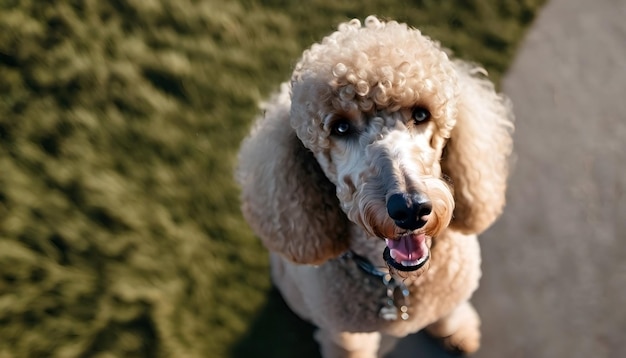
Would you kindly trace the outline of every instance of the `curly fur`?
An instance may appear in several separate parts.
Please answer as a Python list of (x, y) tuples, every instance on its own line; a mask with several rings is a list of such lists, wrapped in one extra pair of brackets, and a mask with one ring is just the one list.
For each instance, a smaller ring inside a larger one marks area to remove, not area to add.
[[(476, 236), (490, 226), (500, 214), (504, 205), (508, 158), (511, 152), (512, 115), (507, 100), (496, 93), (481, 68), (458, 60), (451, 60), (444, 49), (417, 30), (393, 21), (383, 22), (371, 15), (362, 26), (358, 19), (342, 24), (337, 31), (305, 51), (295, 68), (290, 82), (282, 85), (280, 92), (264, 105), (264, 113), (241, 146), (237, 179), (242, 188), (242, 210), (247, 221), (272, 253), (272, 274), (274, 281), (293, 310), (319, 327), (317, 336), (325, 357), (376, 356), (381, 333), (400, 336), (425, 328), (453, 348), (471, 353), (479, 347), (479, 318), (468, 301), (480, 278), (480, 255)], [(409, 320), (386, 321), (379, 317), (380, 304), (386, 297), (383, 284), (341, 255), (349, 250), (365, 257), (379, 267), (386, 267), (381, 255), (387, 239), (393, 240), (407, 232), (388, 216), (387, 203), (392, 194), (408, 192), (422, 193), (432, 202), (432, 211), (418, 232), (424, 234), (431, 254), (427, 266), (413, 273), (390, 270), (402, 278), (410, 290)], [(415, 107), (426, 108), (430, 113), (430, 120), (422, 124), (411, 119)], [(350, 125), (350, 135), (342, 136), (335, 133), (338, 121)]]

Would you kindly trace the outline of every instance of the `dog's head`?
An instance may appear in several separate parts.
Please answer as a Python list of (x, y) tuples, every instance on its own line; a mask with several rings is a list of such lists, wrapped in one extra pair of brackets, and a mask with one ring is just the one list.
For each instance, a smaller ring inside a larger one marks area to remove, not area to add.
[[(507, 169), (506, 160), (510, 151), (510, 120), (508, 108), (489, 82), (474, 76), (475, 68), (450, 60), (444, 50), (418, 31), (396, 22), (382, 22), (370, 16), (363, 27), (357, 19), (341, 25), (339, 30), (306, 51), (296, 67), (291, 82), (291, 94), (286, 93), (274, 100), (256, 132), (275, 125), (273, 136), (280, 132), (286, 138), (301, 149), (289, 149), (295, 155), (272, 158), (283, 146), (270, 147), (268, 139), (255, 134), (247, 141), (266, 142), (263, 146), (242, 150), (240, 172), (248, 171), (247, 180), (240, 178), (244, 191), (244, 211), (250, 222), (258, 222), (260, 212), (281, 217), (279, 225), (253, 225), (269, 247), (277, 250), (296, 262), (317, 263), (334, 256), (348, 247), (347, 220), (357, 224), (371, 236), (385, 239), (389, 248), (387, 261), (398, 270), (411, 271), (419, 268), (428, 260), (429, 242), (449, 226), (467, 233), (478, 233), (490, 225), (499, 214), (503, 205)], [(269, 191), (251, 182), (249, 165), (260, 167), (253, 175), (268, 176), (262, 181), (274, 188), (267, 200), (277, 200), (276, 195), (286, 195), (290, 203), (284, 201), (272, 209), (266, 204), (258, 210), (251, 210), (259, 191)], [(268, 156), (265, 165), (246, 163), (246, 151), (256, 150), (255, 160), (260, 160), (261, 150)]]

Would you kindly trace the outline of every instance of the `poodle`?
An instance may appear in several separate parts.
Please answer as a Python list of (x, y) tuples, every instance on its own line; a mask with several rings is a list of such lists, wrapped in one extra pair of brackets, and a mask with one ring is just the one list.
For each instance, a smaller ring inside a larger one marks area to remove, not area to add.
[(270, 252), (273, 281), (293, 312), (317, 326), (316, 336), (323, 357), (377, 357), (382, 336), (400, 337), (424, 329), (451, 350), (470, 354), (480, 348), (480, 319), (469, 301), (481, 276), (478, 236), (495, 221), (503, 209), (512, 143), (513, 117), (508, 99), (497, 93), (481, 67), (450, 58), (446, 49), (407, 25), (370, 16), (363, 23), (355, 19), (340, 25), (336, 31), (304, 52), (290, 79), (263, 107), (264, 111), (241, 146), (236, 177), (242, 191), (242, 210), (245, 218)]

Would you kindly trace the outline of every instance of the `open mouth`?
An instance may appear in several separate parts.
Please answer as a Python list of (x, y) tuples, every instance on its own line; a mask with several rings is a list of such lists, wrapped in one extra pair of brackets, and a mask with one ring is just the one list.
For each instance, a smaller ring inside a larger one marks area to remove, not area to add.
[(409, 233), (394, 239), (385, 239), (387, 246), (383, 253), (383, 257), (387, 264), (400, 271), (404, 271), (408, 272), (417, 270), (423, 266), (429, 259), (429, 249), (426, 243), (426, 235), (422, 233)]

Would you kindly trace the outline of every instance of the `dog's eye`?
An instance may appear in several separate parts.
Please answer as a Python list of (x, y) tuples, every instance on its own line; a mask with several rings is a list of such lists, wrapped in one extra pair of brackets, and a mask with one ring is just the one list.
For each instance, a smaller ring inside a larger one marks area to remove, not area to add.
[(348, 121), (343, 119), (335, 122), (332, 126), (332, 133), (338, 136), (345, 136), (351, 133), (352, 131), (352, 127)]
[(430, 112), (426, 109), (422, 107), (416, 107), (413, 109), (412, 116), (413, 121), (414, 120), (415, 124), (420, 124), (425, 122), (429, 120), (431, 116)]

